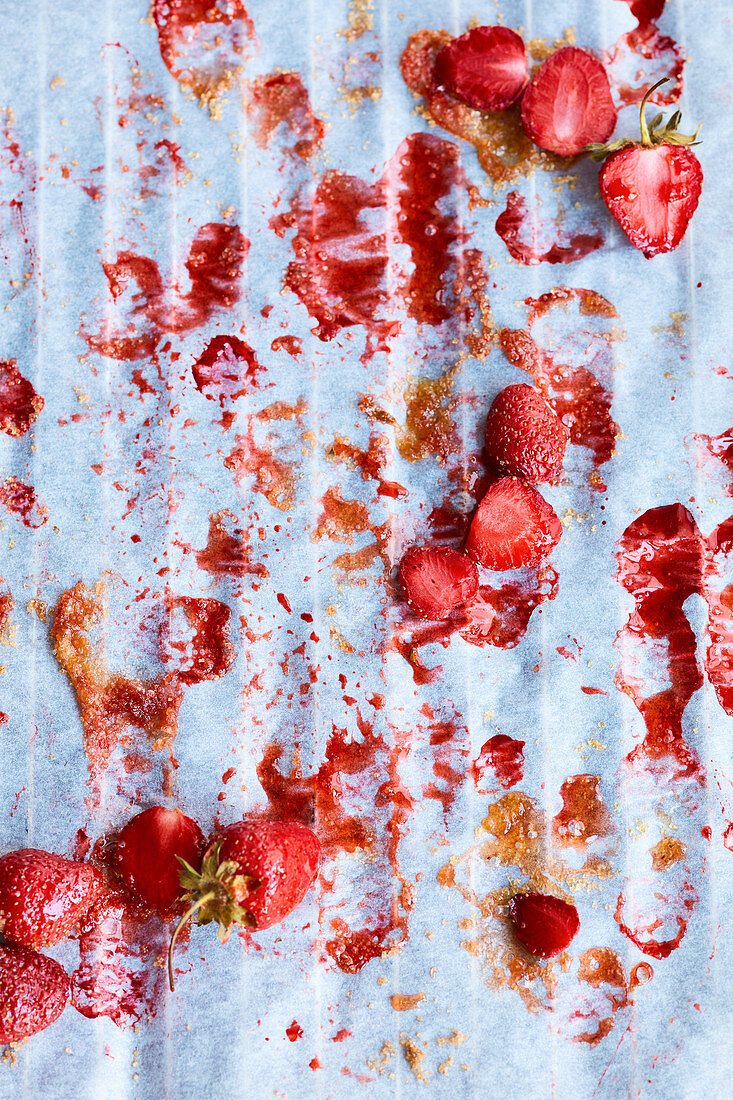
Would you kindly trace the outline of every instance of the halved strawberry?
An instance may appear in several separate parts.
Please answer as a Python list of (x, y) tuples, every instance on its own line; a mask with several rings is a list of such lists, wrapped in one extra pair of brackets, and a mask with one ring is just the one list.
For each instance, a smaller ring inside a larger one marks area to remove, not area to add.
[(516, 937), (530, 953), (540, 958), (549, 958), (562, 952), (568, 947), (580, 928), (580, 922), (577, 910), (573, 905), (555, 896), (532, 892), (514, 895), (509, 906), (509, 916), (514, 923)]
[(454, 609), (474, 596), (478, 588), (479, 579), (476, 564), (463, 554), (444, 546), (412, 547), (404, 556), (400, 564), (400, 580), (406, 601), (413, 610), (426, 618), (438, 620), (447, 618)]
[(562, 531), (559, 519), (551, 506), (534, 487), (514, 477), (504, 477), (492, 484), (481, 501), (473, 519), (466, 542), (465, 551), (482, 565), (493, 570), (504, 570), (537, 565), (547, 556), (560, 539)]
[(51, 1025), (63, 1012), (69, 998), (69, 981), (66, 971), (58, 962), (35, 951), (15, 946), (0, 946), (0, 1044), (18, 1042), (35, 1034)]
[(699, 201), (703, 179), (702, 169), (698, 158), (689, 146), (696, 143), (697, 134), (686, 135), (677, 131), (682, 117), (678, 111), (665, 123), (659, 113), (648, 126), (645, 116), (646, 103), (653, 91), (667, 80), (663, 79), (648, 89), (640, 108), (641, 142), (636, 143), (623, 139), (608, 146), (589, 146), (593, 159), (607, 158), (599, 176), (599, 187), (602, 198), (632, 244), (648, 258), (674, 250), (682, 240)]
[(520, 477), (533, 484), (557, 481), (562, 469), (564, 455), (569, 436), (568, 430), (553, 410), (535, 389), (522, 383), (507, 387), (498, 394), (491, 406), (486, 422), (485, 447), (488, 459), (500, 472)]
[(130, 819), (120, 832), (114, 858), (115, 869), (127, 887), (155, 910), (167, 910), (174, 906), (183, 892), (179, 880), (180, 866), (179, 857), (198, 870), (200, 866), (206, 842), (204, 836), (196, 822), (182, 813), (178, 808), (171, 810), (156, 806), (143, 811)]
[(37, 949), (53, 946), (67, 937), (76, 923), (87, 914), (102, 890), (103, 878), (97, 870), (88, 864), (67, 859), (57, 854), (35, 849), (21, 849), (8, 852), (0, 858), (0, 931), (6, 940), (14, 944)]
[(574, 156), (580, 153), (589, 142), (605, 142), (616, 127), (617, 113), (607, 75), (601, 62), (591, 54), (579, 48), (568, 46), (560, 49), (548, 58), (533, 77), (524, 94), (521, 111), (522, 123), (526, 133), (537, 146), (561, 156)]
[(508, 109), (519, 97), (529, 81), (527, 53), (523, 39), (511, 29), (500, 26), (479, 26), (454, 39), (441, 49), (436, 58), (435, 77), (438, 84), (470, 107), (480, 110), (499, 111)]

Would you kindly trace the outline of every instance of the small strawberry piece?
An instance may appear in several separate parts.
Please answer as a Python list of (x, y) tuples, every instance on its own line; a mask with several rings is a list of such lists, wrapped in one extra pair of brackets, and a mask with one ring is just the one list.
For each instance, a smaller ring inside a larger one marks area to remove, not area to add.
[(447, 547), (414, 547), (407, 551), (400, 564), (400, 580), (406, 601), (413, 610), (429, 619), (439, 620), (447, 618), (456, 607), (473, 598), (478, 588), (479, 578), (475, 563), (463, 554)]
[(492, 484), (478, 506), (470, 528), (465, 548), (471, 557), (485, 567), (496, 571), (538, 565), (560, 540), (562, 529), (559, 519), (551, 506), (534, 487), (514, 477), (504, 477)]
[(61, 1015), (67, 1003), (69, 994), (69, 978), (63, 967), (53, 959), (31, 950), (15, 946), (0, 946), (0, 1043), (18, 1042), (47, 1028)]
[(558, 954), (567, 948), (579, 930), (580, 924), (577, 909), (571, 904), (555, 896), (536, 893), (516, 894), (511, 900), (509, 907), (509, 916), (514, 923), (516, 937), (530, 953), (540, 958), (548, 958)]
[(169, 981), (173, 990), (172, 954), (176, 939), (183, 925), (196, 913), (199, 925), (217, 921), (220, 942), (226, 942), (233, 926), (260, 930), (265, 929), (283, 920), (302, 900), (317, 874), (320, 866), (321, 846), (315, 833), (301, 822), (246, 819), (227, 827), (205, 852), (200, 874), (183, 861), (179, 880), (190, 906), (174, 930), (169, 950)]
[(667, 80), (661, 80), (647, 91), (640, 108), (641, 142), (635, 143), (621, 140), (608, 146), (591, 146), (590, 151), (594, 159), (607, 158), (599, 176), (599, 187), (602, 198), (634, 247), (640, 250), (647, 258), (676, 249), (683, 238), (698, 204), (702, 188), (703, 174), (698, 158), (689, 146), (696, 143), (697, 134), (687, 135), (680, 133), (681, 115), (677, 111), (665, 124), (660, 113), (648, 125), (645, 116), (646, 103), (653, 91)]
[(561, 156), (574, 156), (580, 153), (589, 142), (606, 142), (616, 126), (617, 114), (607, 74), (601, 62), (588, 52), (575, 47), (564, 47), (553, 54), (544, 62), (532, 79), (523, 97), (521, 112), (523, 128), (533, 142), (541, 148)]
[(0, 931), (8, 942), (37, 949), (53, 946), (66, 938), (79, 919), (85, 915), (101, 892), (103, 880), (100, 874), (88, 864), (69, 860), (59, 855), (35, 849), (23, 849), (7, 853), (0, 858)]
[(563, 423), (539, 393), (528, 385), (523, 383), (509, 386), (500, 392), (493, 402), (487, 418), (485, 438), (485, 448), (488, 459), (500, 472), (520, 477), (532, 484), (557, 481), (560, 475), (569, 434)]
[(529, 81), (527, 51), (522, 38), (511, 29), (500, 26), (479, 26), (454, 39), (441, 49), (436, 58), (435, 75), (437, 83), (454, 96), (471, 107), (479, 110), (502, 111), (511, 106), (520, 96)]
[(120, 832), (114, 859), (117, 873), (128, 888), (154, 909), (164, 911), (173, 907), (181, 896), (179, 857), (197, 870), (200, 866), (206, 842), (204, 836), (196, 822), (177, 809), (171, 810), (160, 807), (151, 807), (132, 818)]

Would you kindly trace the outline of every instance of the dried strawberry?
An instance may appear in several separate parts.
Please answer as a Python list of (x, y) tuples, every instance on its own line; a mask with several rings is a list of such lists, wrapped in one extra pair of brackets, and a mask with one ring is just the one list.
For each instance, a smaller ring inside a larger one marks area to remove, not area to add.
[(167, 910), (174, 906), (182, 894), (179, 878), (180, 870), (179, 857), (195, 868), (199, 869), (206, 842), (204, 836), (196, 822), (182, 813), (179, 809), (169, 810), (162, 807), (152, 807), (131, 818), (120, 832), (114, 857), (115, 869), (127, 887), (155, 910)]
[(511, 29), (500, 26), (479, 26), (452, 40), (438, 52), (435, 64), (435, 77), (438, 84), (470, 107), (480, 110), (499, 111), (505, 110), (519, 98), (529, 80), (527, 52), (522, 38)]
[(474, 596), (478, 588), (479, 578), (475, 563), (459, 552), (444, 546), (412, 547), (404, 556), (400, 564), (400, 580), (406, 601), (413, 610), (426, 618), (438, 620), (447, 618), (454, 609)]
[(589, 142), (605, 142), (616, 127), (617, 113), (606, 72), (601, 62), (590, 53), (575, 47), (564, 47), (553, 54), (544, 62), (532, 79), (524, 94), (521, 111), (522, 123), (525, 131), (532, 141), (541, 148), (561, 156), (575, 156), (581, 152)]
[(530, 953), (540, 958), (549, 958), (565, 950), (578, 932), (580, 925), (577, 909), (571, 904), (555, 896), (532, 892), (514, 895), (509, 906), (509, 915), (514, 924), (516, 937)]
[(557, 481), (560, 474), (569, 434), (563, 423), (539, 393), (528, 385), (523, 383), (509, 386), (499, 393), (492, 404), (487, 419), (485, 437), (485, 448), (488, 459), (501, 473), (518, 476), (532, 484)]
[(697, 134), (687, 135), (680, 133), (681, 115), (677, 111), (665, 124), (660, 113), (648, 125), (644, 114), (647, 100), (664, 79), (648, 89), (640, 108), (641, 142), (637, 143), (622, 139), (609, 145), (591, 145), (588, 150), (595, 159), (599, 160), (607, 157), (599, 175), (599, 185), (602, 198), (632, 244), (648, 258), (676, 249), (683, 238), (699, 201), (703, 180), (702, 168), (696, 155), (689, 146), (696, 143)]
[(265, 929), (282, 920), (299, 904), (318, 873), (321, 851), (320, 843), (315, 833), (301, 822), (247, 819), (228, 826), (206, 851), (200, 873), (183, 861), (179, 880), (190, 906), (174, 930), (169, 950), (169, 981), (173, 990), (173, 948), (181, 928), (195, 913), (199, 924), (218, 922), (220, 942), (226, 942), (233, 926), (256, 930)]
[(538, 565), (559, 541), (562, 531), (559, 519), (551, 506), (534, 487), (514, 477), (504, 477), (492, 484), (481, 501), (474, 516), (466, 542), (465, 551), (475, 560), (491, 570), (503, 570)]
[(47, 1028), (61, 1015), (67, 1003), (69, 994), (69, 981), (67, 973), (58, 962), (35, 951), (15, 946), (0, 946), (0, 1043), (18, 1042)]
[(36, 849), (22, 849), (6, 853), (0, 859), (0, 932), (11, 943), (37, 949), (53, 946), (66, 938), (77, 921), (86, 914), (101, 892), (103, 880), (100, 874), (88, 864), (69, 860), (59, 855)]

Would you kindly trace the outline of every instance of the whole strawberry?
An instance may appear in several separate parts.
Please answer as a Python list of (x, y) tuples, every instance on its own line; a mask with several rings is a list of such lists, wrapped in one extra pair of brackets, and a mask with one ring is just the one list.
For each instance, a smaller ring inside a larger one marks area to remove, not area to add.
[(508, 386), (497, 395), (488, 414), (485, 433), (485, 448), (488, 459), (501, 473), (520, 477), (532, 484), (557, 481), (560, 476), (569, 434), (563, 423), (539, 393), (524, 383)]
[(199, 868), (205, 845), (205, 839), (197, 823), (177, 809), (171, 810), (156, 806), (145, 810), (131, 818), (119, 833), (114, 859), (115, 869), (126, 886), (152, 908), (163, 911), (172, 908), (181, 897), (179, 857), (195, 868)]
[(596, 161), (606, 158), (599, 176), (599, 187), (602, 198), (632, 244), (648, 258), (676, 249), (683, 238), (698, 204), (702, 188), (703, 174), (700, 162), (690, 146), (696, 144), (697, 131), (694, 135), (685, 135), (678, 131), (682, 116), (677, 111), (665, 124), (660, 113), (648, 125), (645, 116), (645, 108), (649, 95), (666, 80), (661, 80), (647, 91), (640, 108), (641, 142), (634, 142), (623, 139), (608, 145), (589, 145), (588, 150)]
[(0, 858), (0, 931), (7, 941), (37, 950), (54, 945), (65, 939), (79, 919), (85, 915), (101, 892), (103, 881), (101, 875), (88, 864), (69, 860), (59, 855), (36, 849), (23, 849), (7, 853)]
[(227, 827), (208, 848), (204, 856), (200, 873), (182, 860), (180, 879), (189, 907), (174, 931), (169, 950), (169, 981), (173, 990), (172, 953), (177, 936), (184, 924), (196, 913), (199, 925), (217, 921), (220, 942), (226, 942), (233, 926), (259, 930), (267, 928), (283, 919), (299, 904), (318, 873), (321, 851), (320, 842), (313, 831), (299, 822), (246, 819)]
[(47, 1028), (61, 1015), (67, 1003), (69, 994), (69, 979), (63, 967), (54, 960), (32, 950), (14, 946), (0, 946), (0, 1043), (18, 1042)]

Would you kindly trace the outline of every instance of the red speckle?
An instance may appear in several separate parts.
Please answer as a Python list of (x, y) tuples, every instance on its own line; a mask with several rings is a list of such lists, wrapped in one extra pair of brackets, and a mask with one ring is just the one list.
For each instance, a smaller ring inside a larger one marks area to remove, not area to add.
[(336, 1042), (343, 1042), (348, 1038), (352, 1037), (352, 1032), (344, 1028), (340, 1028), (337, 1032), (332, 1038), (331, 1041)]
[(598, 695), (598, 694), (607, 696), (610, 694), (603, 689), (587, 686), (581, 685), (580, 689), (584, 694), (589, 695)]
[(323, 1068), (318, 1058), (314, 1057), (309, 1063), (310, 1068), (315, 1071)]
[(291, 1024), (285, 1029), (285, 1033), (291, 1042), (295, 1042), (301, 1038), (303, 1034), (303, 1030), (299, 1023), (294, 1019)]
[(498, 784), (505, 789), (511, 788), (522, 780), (524, 772), (524, 757), (523, 750), (526, 742), (501, 734), (497, 734), (486, 741), (481, 748), (480, 753), (469, 770), (478, 789), (485, 789), (484, 778), (487, 771), (491, 769)]
[(0, 361), (0, 431), (12, 437), (19, 437), (26, 433), (44, 408), (44, 398), (38, 395), (30, 382), (18, 371), (15, 360)]
[(289, 614), (292, 613), (292, 608), (289, 601), (286, 596), (282, 593), (277, 593), (276, 597), (278, 601), (281, 605)]
[(511, 256), (523, 264), (534, 265), (544, 262), (552, 264), (571, 263), (600, 248), (606, 242), (603, 233), (597, 230), (592, 233), (570, 233), (554, 222), (541, 222), (538, 208), (528, 210), (526, 201), (516, 190), (508, 193), (506, 208), (499, 216), (495, 225), (496, 231), (504, 241)]
[(236, 769), (233, 767), (228, 768), (222, 776), (222, 783), (227, 784), (236, 773)]

